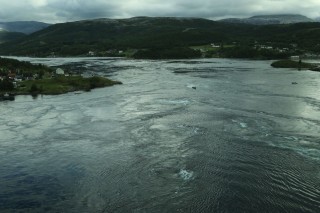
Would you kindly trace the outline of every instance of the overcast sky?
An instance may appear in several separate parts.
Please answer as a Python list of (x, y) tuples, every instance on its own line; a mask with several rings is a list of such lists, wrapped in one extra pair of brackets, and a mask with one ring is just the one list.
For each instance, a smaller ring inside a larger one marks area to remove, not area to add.
[(109, 18), (127, 18), (135, 16), (168, 16), (191, 17), (199, 17), (211, 19), (216, 19), (234, 17), (249, 17), (254, 15), (275, 14), (301, 14), (313, 18), (320, 17), (320, 0), (0, 0), (0, 21), (21, 21), (19, 20), (32, 21), (30, 20), (52, 23), (71, 21), (104, 17)]

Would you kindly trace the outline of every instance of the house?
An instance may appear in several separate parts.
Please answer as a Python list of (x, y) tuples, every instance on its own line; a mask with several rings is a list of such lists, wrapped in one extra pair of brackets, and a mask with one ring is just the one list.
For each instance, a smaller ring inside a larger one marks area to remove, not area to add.
[(95, 56), (95, 52), (91, 51), (89, 51), (88, 54), (90, 56)]
[(264, 49), (271, 50), (274, 48), (272, 46), (262, 45), (260, 45), (260, 49)]
[(10, 73), (12, 72), (8, 73), (7, 77), (12, 80), (15, 79), (16, 75), (15, 73)]
[(23, 79), (24, 78), (20, 75), (17, 75), (14, 80), (17, 82), (21, 82)]
[(35, 79), (39, 78), (39, 74), (33, 74), (33, 79)]
[(65, 73), (63, 69), (59, 68), (57, 68), (56, 71), (56, 75), (64, 75)]
[(211, 43), (211, 47), (216, 48), (220, 48), (220, 45), (217, 45), (213, 43)]
[(291, 56), (290, 59), (294, 61), (299, 61), (300, 60), (300, 56)]

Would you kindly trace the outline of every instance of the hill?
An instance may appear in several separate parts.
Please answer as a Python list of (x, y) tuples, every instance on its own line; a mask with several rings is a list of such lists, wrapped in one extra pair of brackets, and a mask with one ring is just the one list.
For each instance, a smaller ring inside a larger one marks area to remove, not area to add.
[(0, 28), (0, 44), (6, 42), (11, 41), (22, 38), (26, 35), (22, 33), (11, 32), (8, 32)]
[(315, 21), (305, 16), (292, 14), (285, 14), (281, 15), (266, 15), (254, 16), (249, 18), (239, 19), (235, 18), (227, 19), (223, 19), (219, 21), (221, 22), (234, 23), (241, 23), (248, 24), (261, 25), (280, 24), (287, 24), (302, 23), (313, 22)]
[(74, 56), (91, 54), (98, 55), (116, 54), (123, 51), (133, 51), (141, 49), (158, 50), (184, 47), (188, 47), (213, 43), (225, 46), (246, 46), (253, 47), (257, 45), (272, 46), (276, 48), (291, 48), (295, 45), (295, 49), (320, 52), (320, 23), (305, 23), (274, 25), (255, 25), (227, 23), (197, 18), (164, 18), (137, 17), (128, 19), (106, 19), (88, 20), (52, 25), (42, 30), (17, 40), (0, 45), (0, 54), (7, 55), (52, 56)]
[(179, 18), (160, 18), (136, 17), (128, 19), (105, 19), (89, 20), (52, 25), (45, 29), (34, 33), (16, 42), (4, 44), (0, 47), (0, 54), (29, 55), (45, 56), (53, 53), (63, 56), (87, 54), (90, 50), (97, 51), (110, 51), (114, 49), (129, 49), (158, 48), (180, 46), (185, 46), (201, 44), (209, 42), (221, 42), (223, 38), (226, 38), (227, 31), (226, 24), (203, 19)]
[(10, 32), (18, 32), (26, 34), (30, 34), (43, 29), (51, 25), (49, 24), (40, 22), (30, 21), (18, 21), (16, 22), (0, 22), (0, 28)]

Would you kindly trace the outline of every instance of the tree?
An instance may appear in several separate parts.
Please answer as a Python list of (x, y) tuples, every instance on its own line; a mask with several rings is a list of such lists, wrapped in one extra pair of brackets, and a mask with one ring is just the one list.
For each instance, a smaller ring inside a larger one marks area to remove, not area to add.
[(37, 93), (39, 90), (38, 86), (34, 83), (31, 85), (30, 92), (33, 93)]
[(38, 73), (39, 79), (42, 79), (45, 73), (44, 70), (40, 70)]
[(0, 82), (0, 90), (5, 91), (10, 91), (14, 89), (14, 85), (13, 84), (10, 80), (6, 79), (5, 79), (1, 81)]

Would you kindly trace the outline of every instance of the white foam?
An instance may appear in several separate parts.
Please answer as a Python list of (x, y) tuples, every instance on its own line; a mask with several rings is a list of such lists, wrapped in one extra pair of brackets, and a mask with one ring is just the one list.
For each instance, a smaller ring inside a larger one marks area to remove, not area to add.
[(160, 102), (164, 104), (173, 105), (181, 105), (179, 104), (183, 105), (187, 105), (191, 102), (189, 100), (183, 99), (179, 99), (175, 100), (161, 100)]
[(197, 86), (192, 84), (191, 85), (187, 85), (188, 88), (193, 88)]
[(242, 122), (239, 123), (242, 128), (247, 128), (247, 124)]
[(181, 169), (179, 173), (179, 175), (183, 180), (188, 181), (193, 179), (193, 175), (194, 173), (193, 171), (189, 171), (184, 169)]
[(170, 128), (168, 126), (160, 124), (155, 124), (151, 126), (150, 125), (150, 129), (165, 130), (169, 130)]
[(285, 136), (287, 137), (283, 137), (288, 140), (298, 141), (299, 139), (297, 137), (293, 136)]
[(246, 123), (237, 121), (237, 120), (232, 119), (232, 122), (239, 124), (241, 128), (247, 128), (248, 126)]

